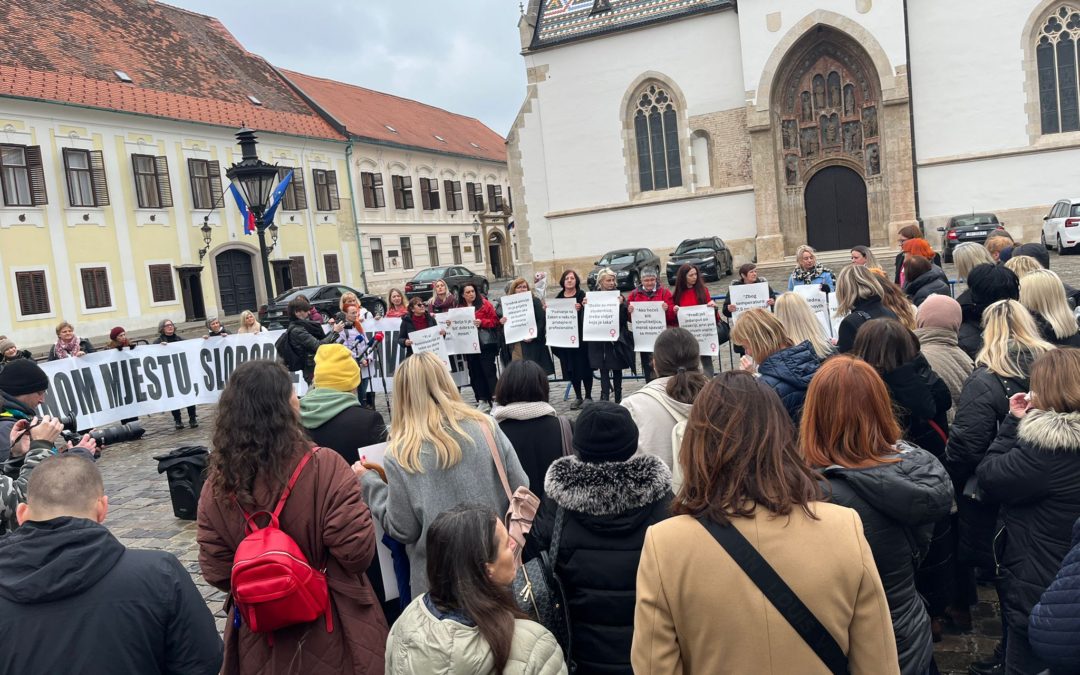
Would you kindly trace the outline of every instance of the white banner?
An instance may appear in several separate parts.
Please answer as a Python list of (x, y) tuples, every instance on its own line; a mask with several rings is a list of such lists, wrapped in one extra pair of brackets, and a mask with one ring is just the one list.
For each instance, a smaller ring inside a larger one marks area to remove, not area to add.
[(512, 344), (537, 337), (537, 320), (533, 303), (533, 294), (527, 291), (502, 297), (500, 301), (502, 310), (502, 316), (508, 320), (504, 325), (504, 336), (506, 344)]
[(698, 342), (701, 356), (719, 356), (719, 344), (716, 320), (715, 309), (706, 305), (695, 305), (693, 306), (683, 306), (678, 309), (677, 314), (679, 325), (690, 332)]
[(563, 348), (580, 348), (576, 307), (577, 301), (573, 298), (567, 299), (552, 299), (547, 301), (546, 308), (546, 341), (548, 347)]
[(667, 327), (664, 302), (635, 302), (631, 304), (632, 311), (630, 315), (634, 337), (635, 352), (653, 352), (656, 339)]
[(475, 354), (480, 353), (478, 330), (475, 323), (475, 307), (468, 307), (451, 309), (447, 312), (435, 315), (438, 324), (443, 327), (446, 332), (446, 354)]
[(594, 291), (586, 293), (582, 334), (581, 339), (586, 342), (615, 342), (620, 338), (619, 320), (620, 293), (616, 291)]
[(840, 321), (833, 318), (837, 308), (836, 293), (827, 294), (822, 291), (819, 285), (796, 285), (794, 291), (805, 298), (821, 324), (827, 335), (835, 338)]
[(741, 313), (750, 309), (763, 308), (768, 308), (769, 290), (767, 281), (751, 284), (730, 285), (729, 290), (730, 303), (737, 307), (732, 313), (732, 322), (736, 322)]

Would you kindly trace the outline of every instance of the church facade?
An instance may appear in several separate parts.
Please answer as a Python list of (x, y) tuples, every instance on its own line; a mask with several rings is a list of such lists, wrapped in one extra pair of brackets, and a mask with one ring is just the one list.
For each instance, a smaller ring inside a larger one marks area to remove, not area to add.
[(804, 242), (820, 250), (843, 250), (855, 245), (892, 246), (899, 228), (921, 223), (932, 242), (949, 216), (993, 211), (1019, 239), (1037, 242), (1043, 217), (1054, 202), (1080, 192), (1080, 113), (1077, 50), (1080, 39), (1080, 4), (1054, 0), (1015, 0), (998, 2), (901, 0), (532, 0), (519, 23), (529, 92), (507, 140), (521, 264), (557, 274), (564, 267), (584, 268), (608, 249), (648, 247), (662, 255), (686, 238), (720, 235), (732, 249), (737, 261), (780, 262)]

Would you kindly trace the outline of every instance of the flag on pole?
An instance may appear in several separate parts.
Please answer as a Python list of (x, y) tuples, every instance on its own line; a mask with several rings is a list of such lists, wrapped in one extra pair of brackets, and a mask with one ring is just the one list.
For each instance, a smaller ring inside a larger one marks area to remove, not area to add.
[(270, 203), (264, 215), (264, 222), (268, 225), (273, 222), (273, 218), (278, 207), (293, 177), (293, 170), (290, 170), (279, 183), (272, 194)]
[(244, 223), (244, 233), (250, 235), (256, 231), (255, 216), (250, 212), (244, 199), (236, 187), (234, 183), (230, 183), (229, 188), (236, 202)]

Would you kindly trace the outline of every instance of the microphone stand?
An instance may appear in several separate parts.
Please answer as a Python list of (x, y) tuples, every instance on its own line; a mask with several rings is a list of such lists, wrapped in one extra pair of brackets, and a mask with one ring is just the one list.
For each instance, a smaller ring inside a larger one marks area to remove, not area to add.
[(382, 387), (386, 403), (389, 421), (392, 421), (392, 415), (391, 398), (388, 393), (386, 382), (387, 375), (385, 371), (385, 365), (383, 359), (383, 354), (382, 343), (380, 343), (378, 348), (374, 350), (373, 354), (376, 365), (376, 371), (381, 374)]

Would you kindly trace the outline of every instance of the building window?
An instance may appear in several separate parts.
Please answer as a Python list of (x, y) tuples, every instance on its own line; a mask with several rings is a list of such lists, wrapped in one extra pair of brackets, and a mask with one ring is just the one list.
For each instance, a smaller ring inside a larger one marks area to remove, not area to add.
[(466, 195), (469, 211), (479, 212), (484, 210), (484, 201), (481, 183), (466, 182)]
[(488, 193), (489, 207), (492, 212), (502, 212), (503, 208), (502, 186), (498, 185), (487, 185)]
[(444, 180), (444, 188), (446, 196), (446, 207), (447, 211), (461, 211), (463, 207), (461, 185), (461, 181), (456, 181)]
[(437, 237), (435, 236), (428, 236), (427, 241), (429, 260), (429, 266), (439, 266), (439, 255)]
[(222, 184), (219, 164), (208, 160), (188, 159), (188, 165), (193, 197), (193, 208), (201, 210), (212, 210), (222, 206)]
[(290, 274), (292, 282), (292, 287), (303, 287), (308, 285), (306, 273), (306, 265), (304, 256), (290, 256)]
[(414, 268), (412, 248), (411, 247), (411, 237), (400, 237), (400, 244), (403, 266), (406, 270)]
[(336, 180), (336, 171), (314, 169), (313, 174), (316, 192), (316, 210), (321, 211), (336, 211), (340, 209), (340, 205), (337, 185)]
[(412, 191), (412, 183), (411, 176), (392, 175), (392, 185), (395, 208), (399, 210), (404, 210), (414, 208), (414, 201)]
[(426, 211), (438, 210), (440, 207), (440, 202), (437, 179), (420, 178), (420, 187), (422, 202), (422, 208)]
[(633, 121), (640, 191), (661, 190), (682, 185), (681, 162), (676, 104), (663, 86), (653, 83), (645, 86), (637, 95)]
[(152, 298), (152, 302), (156, 303), (171, 302), (176, 300), (173, 278), (173, 271), (171, 265), (167, 264), (151, 264), (149, 268)]
[(85, 310), (111, 308), (112, 303), (107, 270), (105, 267), (96, 267), (92, 268), (84, 268), (80, 271), (83, 291)]
[(462, 256), (460, 236), (452, 234), (451, 239), (453, 262), (456, 265), (462, 265)]
[(47, 198), (40, 146), (0, 145), (0, 185), (2, 185), (3, 198), (5, 206), (35, 206), (47, 204)]
[(306, 193), (302, 170), (291, 167), (281, 167), (278, 172), (278, 178), (279, 182), (284, 179), (287, 174), (292, 170), (292, 178), (282, 198), (281, 205), (281, 209), (285, 211), (299, 211), (307, 209)]
[(377, 273), (381, 273), (385, 271), (385, 265), (381, 238), (370, 238), (370, 248), (373, 272)]
[(385, 205), (383, 187), (383, 177), (381, 173), (366, 172), (362, 172), (361, 177), (363, 198), (365, 208), (383, 208)]
[(171, 188), (169, 180), (167, 157), (161, 156), (156, 157), (150, 155), (134, 154), (131, 157), (135, 177), (137, 200), (139, 208), (168, 208), (173, 206)]
[(1035, 51), (1039, 85), (1040, 112), (1042, 133), (1047, 134), (1080, 130), (1080, 102), (1078, 98), (1078, 70), (1077, 47), (1080, 40), (1080, 11), (1070, 6), (1061, 5), (1045, 19), (1040, 30)]
[(15, 272), (18, 299), (20, 307), (20, 314), (24, 317), (51, 313), (45, 270), (35, 270), (31, 271)]
[(323, 254), (326, 283), (340, 283), (341, 281), (337, 254)]
[(472, 240), (474, 259), (474, 263), (483, 263), (483, 256), (481, 244), (481, 239), (479, 235), (473, 235)]
[(98, 151), (90, 151), (64, 148), (63, 154), (70, 206), (75, 207), (89, 207), (104, 206), (109, 204), (102, 153)]

